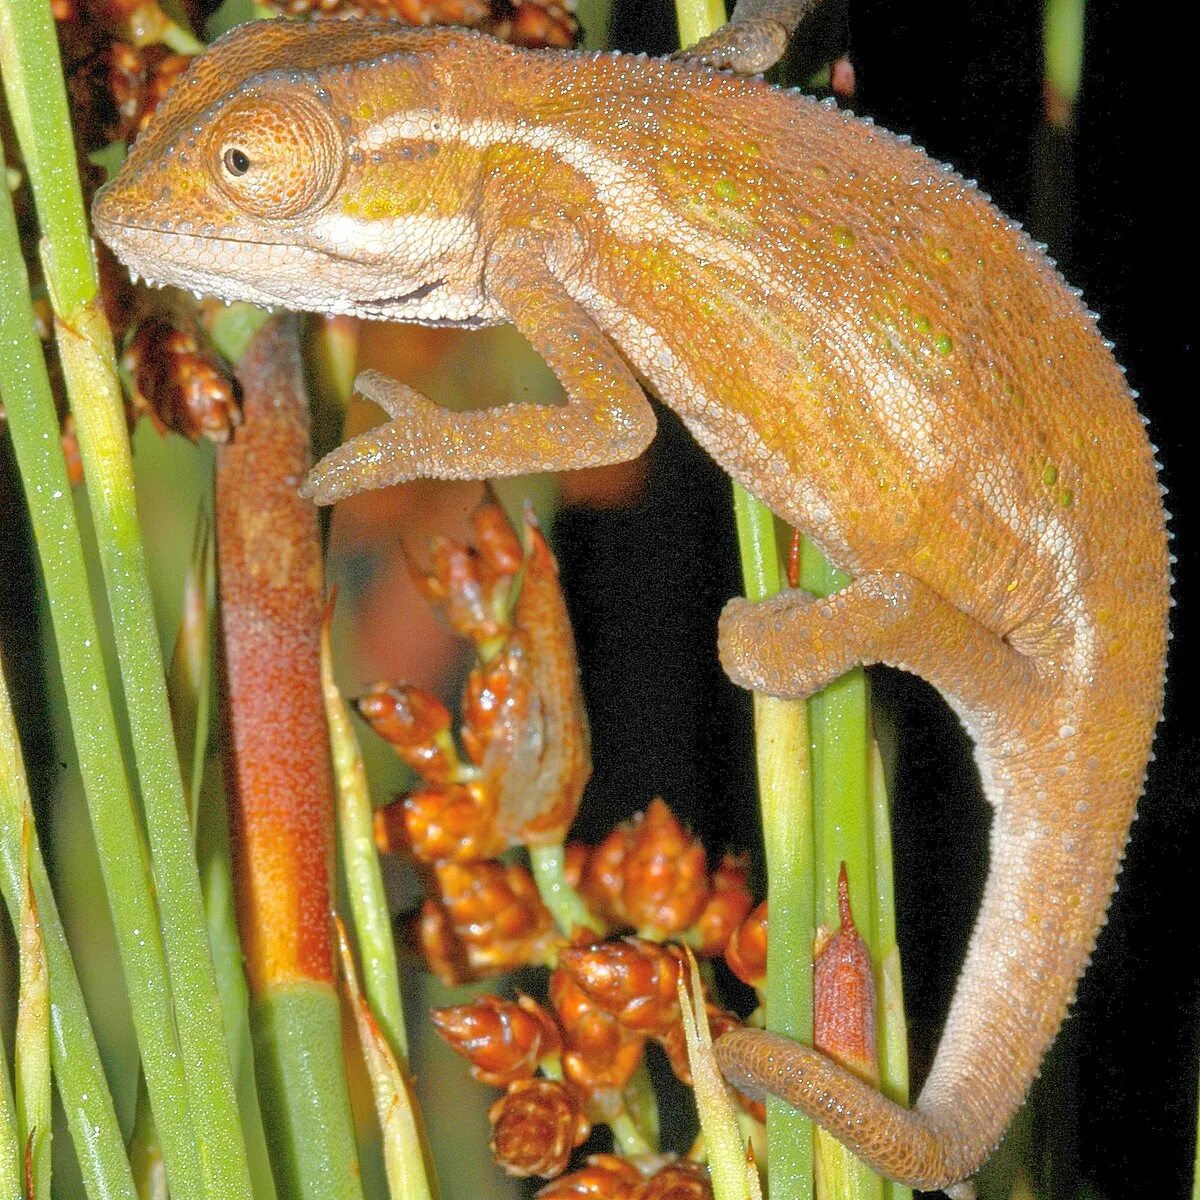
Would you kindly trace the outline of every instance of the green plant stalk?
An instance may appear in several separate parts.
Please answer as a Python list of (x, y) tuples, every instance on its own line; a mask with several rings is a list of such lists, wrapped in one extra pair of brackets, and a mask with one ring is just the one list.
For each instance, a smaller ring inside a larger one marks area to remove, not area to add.
[(334, 678), (328, 612), (322, 638), (321, 675), (330, 739), (336, 797), (338, 842), (353, 922), (363, 966), (364, 987), (369, 1007), (402, 1071), (407, 1069), (408, 1047), (391, 922), (374, 836), (373, 813), (365, 767), (348, 708)]
[(212, 659), (213, 646), (212, 627), (216, 587), (215, 540), (210, 517), (203, 513), (197, 524), (192, 557), (185, 581), (180, 627), (168, 677), (171, 711), (177, 723), (176, 735), (181, 765), (191, 764), (191, 781), (188, 791), (205, 912), (208, 941), (212, 949), (228, 1047), (255, 1200), (277, 1200), (257, 1093), (249, 1021), (249, 995), (236, 923), (227, 809), (219, 785), (204, 789), (213, 684)]
[(249, 1011), (250, 1001), (237, 926), (227, 805), (219, 784), (214, 783), (210, 789), (202, 790), (198, 807), (197, 847), (209, 940), (212, 946), (230, 1056), (255, 1200), (276, 1200), (276, 1192), (257, 1089)]
[(570, 938), (576, 928), (585, 928), (603, 936), (605, 930), (603, 922), (587, 908), (580, 896), (565, 877), (565, 852), (562, 843), (528, 847), (531, 871), (541, 899), (553, 917), (558, 928), (564, 936)]
[[(36, 830), (30, 829), (28, 850), (29, 878), (38, 906), (47, 961), (51, 997), (50, 1020), (52, 1067), (90, 1200), (137, 1200), (123, 1141), (80, 987), (38, 846)], [(25, 885), (20, 851), (23, 825), (30, 804), (25, 772), (3, 672), (0, 667), (0, 886), (11, 915), (18, 914)], [(0, 1186), (0, 1195), (22, 1195), (23, 1169), (16, 1191)], [(7, 195), (0, 199), (0, 235), (3, 228)], [(0, 1129), (0, 1160), (4, 1156), (3, 1133)]]
[(337, 993), (330, 984), (311, 980), (296, 980), (276, 986), (252, 1002), (250, 1018), (258, 1069), (258, 1084), (269, 1144), (275, 1152), (276, 1183), (282, 1200), (364, 1200), (342, 1057), (341, 1014)]
[(762, 1200), (757, 1170), (746, 1154), (734, 1105), (716, 1062), (703, 999), (703, 987), (695, 958), (689, 951), (690, 991), (681, 974), (676, 984), (696, 1102), (704, 1138), (709, 1175), (715, 1200)]
[(0, 1041), (0, 1195), (20, 1198), (23, 1194), (24, 1176), (13, 1096), (9, 1080), (7, 1059), (2, 1038)]
[[(191, 1118), (190, 1132), (202, 1178), (201, 1192), (217, 1200), (250, 1199), (251, 1189), (210, 950), (206, 939), (202, 899), (170, 714), (135, 499), (131, 456), (109, 327), (98, 304), (95, 268), (83, 208), (53, 24), (47, 0), (2, 0), (6, 52), (5, 83), (44, 231), (43, 261), (54, 310), (60, 359), (72, 406), (112, 619), (154, 868), (162, 930), (178, 1019), (177, 1030)], [(175, 1116), (155, 1106), (162, 1138), (162, 1122)], [(10, 58), (21, 64), (10, 76)]]
[[(188, 1101), (174, 1027), (165, 958), (149, 881), (149, 868), (124, 766), (91, 598), (80, 534), (60, 446), (58, 426), (41, 348), (28, 307), (14, 301), (29, 291), (10, 199), (6, 189), (0, 197), (0, 293), (12, 299), (0, 308), (0, 376), (12, 439), (44, 575), (78, 757), (126, 978), (135, 1002), (132, 1011), (144, 1067), (156, 1106), (175, 1117), (175, 1132), (162, 1131), (165, 1158), (180, 1191), (203, 1197), (190, 1126)], [(35, 891), (46, 924), (46, 895)]]
[[(767, 1028), (811, 1045), (813, 1034), (813, 975), (812, 948), (815, 918), (813, 883), (814, 851), (809, 719), (809, 703), (754, 694), (756, 761), (768, 882), (769, 935), (765, 997)], [(791, 1106), (770, 1095), (767, 1100), (767, 1160), (768, 1190), (777, 1196), (810, 1198), (813, 1186), (813, 1131), (811, 1122)], [(780, 590), (782, 582), (775, 518), (767, 508), (735, 484), (734, 507), (746, 596), (756, 602)]]
[(1086, 0), (1046, 0), (1043, 12), (1043, 45), (1045, 78), (1048, 86), (1073, 109), (1078, 97), (1082, 75), (1084, 31)]
[(51, 1180), (50, 1148), (52, 1131), (50, 1034), (49, 1029), (50, 1008), (47, 963), (36, 902), (33, 895), (30, 868), (31, 845), (34, 834), (33, 815), (26, 790), (22, 821), (20, 858), (22, 881), (18, 936), (20, 958), (18, 1007), (15, 1036), (15, 1068), (16, 1098), (20, 1144), (25, 1151), (27, 1200), (49, 1200)]
[(433, 1200), (437, 1191), (429, 1186), (433, 1178), (431, 1151), (424, 1133), (410, 1078), (395, 1056), (385, 1034), (374, 1017), (361, 991), (347, 934), (341, 922), (337, 920), (337, 935), (344, 985), (355, 1022), (381, 1130), (386, 1173), (391, 1200)]

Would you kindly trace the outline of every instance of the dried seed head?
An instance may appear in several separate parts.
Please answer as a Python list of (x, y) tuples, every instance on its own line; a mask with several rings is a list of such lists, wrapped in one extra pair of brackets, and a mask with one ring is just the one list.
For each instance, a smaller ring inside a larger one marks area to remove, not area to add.
[(463, 942), (471, 968), (478, 976), (551, 960), (562, 940), (528, 870), (522, 866), (489, 860), (466, 864), (444, 862), (435, 867), (435, 877), (455, 934)]
[(468, 863), (498, 855), (508, 848), (496, 830), (494, 805), (477, 788), (457, 783), (414, 793), (377, 811), (375, 815), (376, 842), (382, 852), (406, 851), (419, 861), (433, 864), (450, 861)]
[(538, 1191), (536, 1200), (633, 1200), (644, 1181), (642, 1173), (627, 1159), (611, 1154), (589, 1156), (584, 1167), (561, 1177)]
[(561, 1037), (553, 1016), (529, 997), (523, 995), (515, 1003), (490, 995), (484, 995), (471, 1004), (435, 1009), (431, 1013), (434, 1025), (443, 1039), (470, 1062), (473, 1076), (481, 1082), (502, 1087), (523, 1078), (531, 1078), (542, 1060), (558, 1055), (561, 1050)]
[(511, 1084), (506, 1094), (491, 1107), (488, 1114), (493, 1130), (489, 1145), (496, 1160), (508, 1174), (519, 1177), (538, 1176), (551, 1179), (565, 1170), (573, 1149), (585, 1140), (592, 1128), (579, 1099), (566, 1084), (542, 1078), (519, 1080)]
[(678, 949), (636, 938), (568, 947), (559, 954), (559, 968), (569, 974), (593, 1002), (616, 1017), (627, 1029), (656, 1036), (681, 1021), (676, 985), (681, 969), (681, 958)]
[(566, 1077), (589, 1096), (599, 1092), (618, 1092), (626, 1086), (642, 1059), (646, 1038), (628, 1030), (611, 1014), (594, 1003), (567, 972), (559, 969), (552, 972), (549, 982), (549, 998), (558, 1016), (568, 1048), (563, 1060)]
[(727, 964), (736, 976), (749, 986), (760, 987), (766, 977), (767, 933), (768, 904), (764, 900), (745, 919), (734, 932), (725, 950), (724, 956)]
[(391, 744), (400, 758), (431, 783), (444, 783), (457, 779), (462, 768), (453, 745), (451, 730), (452, 719), (448, 710), (436, 696), (424, 689), (402, 685), (376, 684), (356, 702), (357, 709), (375, 732)]
[(749, 913), (753, 902), (748, 885), (748, 858), (743, 854), (726, 853), (712, 877), (709, 898), (691, 930), (688, 940), (698, 957), (714, 957), (723, 953), (733, 934)]
[(685, 1160), (680, 1160), (666, 1166), (644, 1182), (640, 1189), (634, 1193), (633, 1200), (712, 1200), (713, 1193), (707, 1169), (695, 1163)]
[(632, 924), (638, 929), (653, 929), (667, 936), (683, 932), (696, 921), (708, 900), (709, 890), (706, 853), (702, 844), (685, 830), (661, 799), (656, 798), (650, 804), (641, 820), (635, 820), (624, 866), (625, 875), (623, 893), (624, 904)]

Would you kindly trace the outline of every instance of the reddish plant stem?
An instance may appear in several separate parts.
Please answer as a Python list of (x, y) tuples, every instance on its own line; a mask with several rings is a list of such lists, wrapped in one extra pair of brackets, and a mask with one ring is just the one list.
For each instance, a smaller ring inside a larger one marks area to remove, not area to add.
[(240, 928), (251, 990), (258, 997), (271, 987), (301, 980), (333, 983), (330, 885), (334, 843), (332, 775), (321, 688), (319, 659), (324, 590), (317, 510), (297, 495), (296, 488), (311, 464), (309, 417), (294, 318), (275, 318), (264, 325), (241, 360), (238, 372), (244, 395), (244, 424), (231, 444), (217, 448), (216, 521), (227, 706), (228, 778)]

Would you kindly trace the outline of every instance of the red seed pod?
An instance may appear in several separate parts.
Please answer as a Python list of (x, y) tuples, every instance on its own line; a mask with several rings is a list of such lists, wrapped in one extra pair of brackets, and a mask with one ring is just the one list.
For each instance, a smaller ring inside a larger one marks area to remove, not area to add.
[(688, 940), (698, 957), (714, 957), (723, 953), (733, 934), (745, 919), (750, 911), (753, 902), (748, 885), (748, 859), (746, 855), (727, 853), (712, 876), (710, 894), (707, 902), (691, 930)]
[(139, 322), (122, 355), (122, 365), (129, 375), (135, 411), (148, 416), (161, 434), (171, 430), (195, 442), (202, 437), (219, 444), (228, 441), (233, 429), (241, 423), (239, 400), (234, 381), (216, 355), (202, 347), (197, 333), (159, 317), (150, 317)]
[(509, 628), (508, 597), (511, 578), (487, 570), (478, 551), (442, 537), (431, 539), (430, 551), (432, 568), (428, 574), (413, 570), (414, 581), (419, 591), (442, 611), (453, 631), (477, 644), (492, 642), (506, 635)]
[(443, 783), (458, 779), (461, 774), (461, 764), (454, 746), (451, 731), (452, 718), (447, 708), (430, 691), (406, 685), (377, 684), (355, 702), (357, 709), (373, 730), (391, 744), (400, 757), (430, 783)]
[(564, 877), (569, 885), (578, 891), (580, 887), (583, 875), (589, 856), (589, 847), (583, 842), (569, 842), (564, 849)]
[(736, 976), (749, 986), (760, 987), (766, 977), (767, 935), (768, 904), (763, 900), (737, 928), (728, 943), (724, 955), (727, 964)]
[(618, 1092), (624, 1088), (641, 1062), (645, 1041), (644, 1037), (627, 1030), (612, 1014), (605, 1011), (592, 1001), (569, 974), (560, 969), (552, 972), (549, 982), (549, 998), (557, 1014), (569, 1049), (563, 1059), (565, 1076), (586, 1094), (608, 1091)]
[(425, 900), (410, 934), (430, 970), (445, 985), (454, 986), (474, 980), (478, 977), (469, 962), (466, 947), (456, 933), (449, 913), (438, 900), (431, 898)]
[(631, 823), (622, 823), (610, 832), (589, 854), (584, 864), (579, 889), (589, 908), (615, 927), (627, 927), (633, 924), (624, 904), (625, 865), (632, 837)]
[(441, 788), (432, 788), (411, 794), (377, 812), (375, 820), (377, 846), (382, 832), (384, 845), (380, 849), (406, 851), (419, 861), (428, 863), (453, 862), (467, 863), (495, 857), (508, 848), (496, 831), (495, 806), (475, 787), (451, 784)]
[(473, 516), (474, 531), (481, 562), (481, 575), (498, 578), (515, 576), (523, 566), (525, 558), (520, 541), (507, 516), (489, 492), (489, 499), (480, 504)]
[(625, 876), (623, 892), (624, 905), (632, 924), (638, 929), (652, 929), (666, 936), (681, 933), (696, 921), (708, 900), (709, 890), (706, 853), (702, 844), (686, 832), (662, 800), (657, 798), (651, 802), (642, 818), (634, 821), (624, 869)]
[(525, 965), (550, 962), (562, 941), (551, 915), (542, 902), (531, 875), (523, 866), (488, 860), (468, 864), (444, 863), (434, 867), (441, 896), (455, 931), (466, 947), (469, 963), (475, 972), (484, 975)]
[(634, 1194), (633, 1200), (712, 1200), (713, 1193), (707, 1169), (699, 1164), (684, 1160), (679, 1160), (664, 1167), (644, 1182)]
[(500, 36), (516, 45), (535, 48), (547, 47), (569, 49), (577, 44), (581, 32), (578, 21), (563, 5), (527, 0), (516, 5), (507, 31), (500, 25), (488, 29), (495, 36)]
[(565, 1170), (573, 1149), (584, 1141), (590, 1132), (591, 1126), (579, 1099), (566, 1084), (542, 1078), (521, 1079), (511, 1084), (506, 1094), (491, 1107), (488, 1115), (493, 1129), (489, 1145), (496, 1160), (508, 1174), (518, 1177), (539, 1176), (550, 1179)]
[(570, 975), (594, 1003), (613, 1015), (629, 1030), (658, 1037), (680, 1022), (677, 983), (682, 967), (681, 953), (676, 947), (664, 946), (638, 938), (563, 948), (559, 955), (558, 968)]
[(473, 1003), (431, 1010), (431, 1017), (439, 1035), (456, 1051), (470, 1062), (472, 1075), (481, 1082), (503, 1088), (519, 1079), (532, 1078), (542, 1060), (559, 1056), (562, 1048), (561, 1036), (553, 1015), (529, 997), (521, 995), (515, 1003), (492, 995), (483, 995)]
[(563, 1176), (542, 1188), (536, 1194), (537, 1200), (632, 1200), (643, 1183), (641, 1171), (626, 1159), (614, 1154), (591, 1155), (583, 1168)]

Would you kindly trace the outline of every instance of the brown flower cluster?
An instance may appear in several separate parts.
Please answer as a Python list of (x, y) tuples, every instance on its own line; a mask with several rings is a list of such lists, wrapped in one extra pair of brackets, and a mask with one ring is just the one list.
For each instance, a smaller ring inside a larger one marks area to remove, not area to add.
[(644, 1160), (633, 1160), (609, 1154), (590, 1156), (583, 1168), (557, 1179), (537, 1193), (539, 1200), (710, 1200), (713, 1194), (706, 1170), (698, 1164), (685, 1160), (663, 1160), (663, 1155)]
[(526, 866), (495, 861), (507, 847), (560, 843), (575, 814), (590, 772), (590, 757), (572, 635), (558, 584), (556, 563), (531, 513), (524, 520), (524, 549), (497, 503), (489, 500), (475, 513), (475, 547), (438, 539), (432, 547), (430, 572), (416, 574), (418, 587), (460, 635), (474, 642), (479, 659), (466, 684), (459, 752), (448, 709), (430, 693), (408, 686), (378, 685), (359, 701), (359, 711), (421, 777), (424, 786), (377, 813), (377, 838), (382, 850), (405, 851), (428, 870), (438, 897), (425, 903), (418, 927), (419, 941), (432, 968), (448, 982), (479, 977), (530, 963), (550, 963), (563, 942)]
[[(592, 925), (567, 936), (556, 928), (527, 867), (495, 857), (512, 846), (560, 845), (575, 814), (590, 769), (586, 725), (578, 685), (572, 637), (552, 555), (529, 515), (520, 541), (494, 501), (474, 515), (474, 547), (438, 539), (431, 547), (429, 569), (416, 575), (418, 587), (457, 632), (475, 645), (478, 660), (465, 688), (461, 730), (442, 701), (421, 688), (379, 684), (359, 701), (359, 710), (422, 780), (421, 787), (376, 813), (376, 834), (381, 850), (405, 853), (424, 870), (435, 896), (425, 902), (418, 920), (418, 940), (431, 969), (452, 983), (535, 963), (550, 967), (546, 1004), (490, 996), (433, 1013), (441, 1036), (467, 1059), (477, 1080), (506, 1090), (491, 1110), (493, 1155), (513, 1175), (559, 1176), (595, 1122), (631, 1121), (626, 1092), (651, 1040), (662, 1046), (677, 1076), (690, 1083), (677, 988), (686, 959), (680, 941), (707, 958), (721, 955), (738, 938), (754, 944), (741, 930), (752, 905), (745, 858), (729, 854), (710, 872), (704, 848), (659, 799), (593, 847), (572, 843), (565, 853), (565, 884), (575, 889)], [(690, 1164), (656, 1161), (653, 1166), (601, 1155), (552, 1194), (639, 1197), (708, 1196), (706, 1173)], [(737, 1023), (736, 1017), (709, 1003), (708, 1017), (715, 1035)], [(627, 930), (639, 936), (605, 940), (603, 935)]]
[[(487, 995), (472, 1003), (433, 1011), (433, 1019), (440, 1035), (469, 1062), (475, 1079), (507, 1089), (488, 1111), (493, 1130), (490, 1146), (497, 1161), (510, 1175), (554, 1178), (566, 1171), (572, 1151), (588, 1136), (594, 1119), (611, 1119), (621, 1109), (620, 1091), (638, 1064), (646, 1036), (627, 1027), (620, 1016), (607, 1011), (603, 1003), (631, 1003), (630, 989), (618, 987), (596, 1004), (579, 984), (574, 965), (564, 965), (551, 976), (552, 1011), (523, 995), (514, 1002)], [(608, 1154), (589, 1158), (587, 1165), (538, 1194), (549, 1197), (611, 1197), (632, 1200), (705, 1200), (712, 1195), (704, 1168), (660, 1156), (643, 1162)], [(644, 967), (661, 982), (677, 970), (675, 952), (648, 944), (634, 949)], [(662, 1032), (673, 1018), (660, 994), (658, 1002), (632, 1003), (642, 1026)], [(608, 1061), (615, 1064), (623, 1047), (633, 1048), (616, 1071), (597, 1082), (592, 1058), (598, 1047), (619, 1052)], [(603, 943), (588, 950), (602, 953)], [(589, 1067), (583, 1078), (576, 1068)]]

